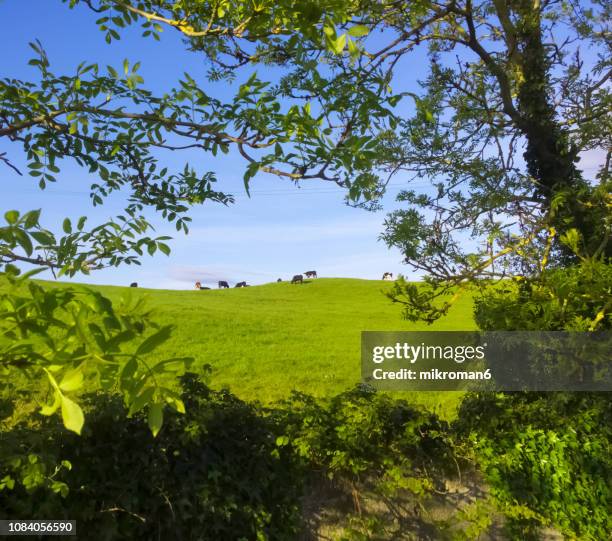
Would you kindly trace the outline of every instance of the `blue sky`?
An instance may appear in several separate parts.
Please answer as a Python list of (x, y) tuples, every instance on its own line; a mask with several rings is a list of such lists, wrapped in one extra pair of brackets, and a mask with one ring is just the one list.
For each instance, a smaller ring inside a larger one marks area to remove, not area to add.
[[(244, 160), (234, 151), (218, 159), (204, 154), (190, 154), (187, 159), (199, 170), (215, 170), (219, 183), (217, 188), (235, 195), (236, 203), (230, 206), (208, 204), (192, 209), (192, 231), (186, 237), (149, 213), (158, 234), (169, 234), (174, 237), (171, 256), (143, 257), (142, 266), (102, 270), (78, 280), (94, 283), (124, 285), (137, 280), (142, 287), (189, 289), (196, 280), (210, 284), (222, 279), (233, 282), (245, 280), (253, 284), (291, 278), (293, 274), (316, 269), (320, 275), (378, 279), (387, 271), (414, 277), (402, 262), (401, 254), (378, 240), (386, 213), (395, 208), (394, 196), (407, 185), (406, 180), (396, 176), (383, 202), (384, 211), (374, 213), (348, 207), (343, 202), (343, 191), (334, 185), (314, 180), (297, 188), (286, 180), (261, 173), (253, 180), (251, 199), (245, 194), (242, 179)], [(107, 45), (94, 23), (96, 16), (83, 7), (73, 10), (58, 1), (40, 0), (0, 0), (0, 48), (1, 76), (31, 79), (37, 74), (26, 62), (34, 55), (27, 43), (38, 38), (48, 52), (53, 72), (71, 74), (82, 60), (120, 67), (124, 58), (142, 62), (141, 70), (146, 86), (157, 92), (171, 88), (185, 71), (203, 82), (206, 69), (202, 57), (186, 51), (177, 32), (165, 31), (161, 42), (141, 38), (137, 28), (125, 33), (120, 41)], [(122, 202), (114, 198), (98, 209), (89, 205), (88, 188), (92, 177), (74, 165), (65, 164), (56, 184), (41, 192), (31, 177), (20, 177), (4, 166), (0, 171), (0, 199), (3, 211), (14, 208), (23, 211), (43, 207), (43, 224), (50, 229), (57, 228), (64, 217), (88, 216), (92, 224), (101, 222), (120, 212)], [(415, 89), (416, 78), (423, 76), (424, 62), (417, 57), (399, 73), (397, 84)], [(16, 164), (23, 163), (19, 148), (0, 141), (0, 151), (7, 151)], [(205, 88), (208, 93), (222, 97), (228, 97), (227, 83), (209, 84)], [(169, 166), (181, 167), (186, 158), (182, 155), (170, 154), (165, 157)], [(586, 157), (586, 169), (595, 167), (599, 156)]]
[[(189, 288), (197, 280), (210, 283), (224, 278), (231, 282), (244, 280), (254, 284), (289, 278), (294, 274), (314, 269), (321, 275), (379, 279), (384, 271), (408, 273), (409, 269), (401, 264), (401, 254), (378, 241), (386, 212), (392, 209), (394, 197), (405, 183), (395, 178), (384, 203), (385, 211), (375, 213), (348, 207), (343, 202), (344, 191), (338, 187), (321, 181), (312, 181), (297, 188), (286, 180), (263, 174), (254, 178), (250, 199), (243, 190), (244, 160), (233, 151), (221, 158), (190, 154), (188, 160), (198, 168), (216, 171), (219, 189), (235, 194), (236, 203), (230, 206), (208, 204), (192, 209), (192, 229), (188, 236), (180, 234), (149, 213), (158, 233), (173, 235), (171, 256), (143, 257), (142, 266), (102, 270), (78, 280), (95, 283), (123, 285), (135, 280), (145, 287), (168, 288)], [(71, 74), (80, 61), (86, 60), (120, 67), (124, 58), (142, 62), (141, 72), (147, 86), (158, 92), (171, 88), (185, 71), (202, 81), (207, 67), (200, 56), (186, 51), (177, 33), (165, 31), (161, 43), (141, 38), (138, 31), (125, 32), (120, 41), (107, 45), (94, 23), (96, 16), (83, 8), (71, 10), (58, 1), (38, 0), (24, 2), (20, 0), (0, 0), (0, 16), (3, 26), (0, 38), (2, 76), (30, 79), (37, 75), (26, 63), (34, 54), (27, 43), (38, 38), (48, 52), (53, 72)], [(121, 201), (113, 200), (98, 208), (90, 207), (88, 194), (89, 176), (77, 167), (65, 164), (56, 184), (41, 192), (32, 177), (20, 177), (4, 167), (0, 172), (0, 197), (4, 211), (12, 207), (22, 211), (42, 207), (45, 227), (57, 228), (63, 217), (87, 215), (93, 224), (108, 219), (121, 209)], [(227, 96), (226, 83), (207, 85), (206, 90), (214, 95)], [(20, 164), (19, 147), (3, 143), (0, 147)], [(186, 157), (171, 155), (166, 158), (171, 165), (181, 166)]]

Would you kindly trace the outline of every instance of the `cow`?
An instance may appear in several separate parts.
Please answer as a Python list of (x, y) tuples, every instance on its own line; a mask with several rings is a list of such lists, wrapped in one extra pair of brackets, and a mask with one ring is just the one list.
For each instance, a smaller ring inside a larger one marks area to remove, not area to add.
[(303, 274), (305, 274), (306, 278), (317, 278), (317, 272), (314, 270), (310, 271), (307, 271)]
[(201, 282), (199, 282), (199, 281), (195, 283), (195, 289), (199, 290), (202, 289)]
[(244, 281), (236, 284), (235, 287), (238, 288), (247, 287), (247, 285), (246, 281)]
[(281, 278), (278, 278), (277, 281), (277, 283), (279, 283), (283, 281)]
[(300, 284), (303, 283), (303, 275), (299, 274), (298, 275), (294, 275), (291, 281), (291, 284), (300, 283)]
[(208, 290), (212, 289), (210, 287), (206, 287), (202, 286), (201, 288), (200, 286), (200, 290)]
[(229, 285), (227, 281), (219, 281), (218, 284), (218, 288), (229, 288)]
[(136, 282), (132, 282), (130, 285), (130, 287), (136, 288), (138, 287), (138, 283)]
[(385, 272), (383, 275), (382, 280), (387, 280), (385, 281), (393, 280), (393, 273), (389, 272)]

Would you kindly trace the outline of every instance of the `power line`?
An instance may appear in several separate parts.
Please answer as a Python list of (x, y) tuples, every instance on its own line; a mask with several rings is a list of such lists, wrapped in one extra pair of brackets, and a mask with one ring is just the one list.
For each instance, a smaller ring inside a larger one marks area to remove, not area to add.
[[(312, 189), (303, 188), (283, 189), (276, 190), (272, 189), (260, 190), (250, 190), (250, 195), (267, 196), (287, 196), (341, 193), (344, 189), (340, 187), (336, 188)], [(48, 190), (39, 190), (27, 188), (16, 190), (7, 189), (7, 192), (25, 194), (44, 193), (44, 195), (63, 196), (85, 196), (89, 197), (90, 191), (66, 190), (55, 190), (52, 188)], [(387, 185), (386, 190), (388, 192), (390, 188), (394, 190), (398, 188), (403, 189), (431, 187), (430, 183), (419, 183), (409, 184), (400, 183)], [(247, 199), (250, 197), (245, 194), (234, 195), (234, 199)]]

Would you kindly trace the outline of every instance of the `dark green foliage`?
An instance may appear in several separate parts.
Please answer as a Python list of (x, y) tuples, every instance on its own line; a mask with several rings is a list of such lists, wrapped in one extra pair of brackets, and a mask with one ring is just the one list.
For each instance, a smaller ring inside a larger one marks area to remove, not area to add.
[[(384, 516), (403, 521), (402, 528), (406, 528), (406, 508), (389, 502), (410, 502), (410, 520), (424, 522), (417, 514), (435, 493), (445, 490), (445, 480), (454, 476), (458, 469), (448, 425), (432, 414), (362, 387), (326, 400), (298, 394), (274, 410), (241, 401), (227, 392), (211, 391), (191, 374), (182, 378), (186, 414), (170, 413), (156, 439), (152, 436), (143, 416), (128, 417), (120, 399), (99, 394), (88, 397), (87, 422), (80, 438), (64, 430), (56, 418), (46, 418), (37, 426), (24, 422), (0, 433), (4, 444), (0, 453), (0, 476), (20, 481), (9, 486), (0, 486), (0, 515), (4, 517), (66, 518), (77, 519), (80, 532), (95, 532), (95, 539), (295, 539), (303, 526), (301, 500), (306, 482), (316, 480), (352, 497), (354, 507), (346, 511), (350, 516), (346, 535), (356, 539), (383, 527), (380, 516), (366, 509), (366, 495), (389, 503)], [(17, 463), (14, 459), (30, 454), (32, 463)]]
[[(612, 402), (606, 394), (582, 393), (507, 393), (474, 395), (466, 399), (461, 406), (459, 427), (484, 473), (494, 495), (510, 519), (509, 526), (517, 538), (537, 537), (538, 526), (551, 523), (572, 538), (604, 540), (612, 529), (610, 510), (612, 506)], [(612, 266), (593, 260), (584, 260), (581, 264), (569, 268), (546, 270), (539, 278), (508, 281), (497, 288), (489, 288), (476, 304), (475, 319), (483, 330), (570, 330), (581, 331), (610, 329), (611, 321), (609, 311), (612, 294)]]
[(475, 319), (481, 330), (540, 330), (544, 331), (567, 330), (581, 331), (610, 329), (612, 325), (610, 310), (612, 295), (612, 265), (596, 261), (588, 260), (569, 268), (546, 270), (539, 277), (505, 281), (500, 287), (486, 289), (482, 297), (475, 300)]
[[(361, 386), (325, 401), (295, 392), (279, 413), (285, 433), (277, 441), (280, 446), (291, 448), (302, 460), (316, 491), (321, 485), (334, 487), (336, 493), (342, 492), (351, 503), (342, 507), (343, 531), (332, 538), (346, 540), (390, 539), (435, 539), (442, 535), (446, 527), (442, 520), (428, 513), (427, 509), (446, 501), (448, 480), (461, 478), (460, 465), (461, 459), (456, 456), (453, 438), (448, 425), (435, 415), (408, 403)], [(319, 504), (321, 513), (333, 511), (328, 504)]]
[[(458, 420), (450, 426), (433, 414), (362, 386), (327, 400), (297, 393), (273, 410), (243, 402), (227, 392), (211, 391), (191, 374), (182, 378), (186, 414), (170, 413), (156, 439), (141, 416), (128, 417), (120, 399), (103, 395), (89, 397), (86, 424), (81, 437), (63, 429), (56, 417), (26, 421), (0, 432), (0, 517), (77, 519), (80, 531), (95, 532), (94, 539), (217, 539), (296, 539), (306, 527), (302, 497), (319, 488), (344, 496), (342, 539), (386, 539), (428, 532), (423, 538), (471, 539), (488, 530), (499, 515), (504, 515), (507, 539), (539, 539), (541, 527), (550, 526), (572, 538), (599, 540), (610, 530), (612, 405), (603, 394), (471, 394), (462, 405)], [(475, 487), (473, 505), (466, 499), (458, 503), (449, 486)], [(482, 470), (488, 493), (478, 494), (482, 486), (473, 475), (472, 461)], [(432, 514), (430, 509), (445, 509), (444, 516)], [(330, 508), (341, 500), (316, 504)]]
[(369, 474), (383, 475), (400, 466), (404, 468), (403, 475), (416, 477), (430, 487), (439, 483), (454, 465), (448, 426), (434, 414), (428, 413), (401, 400), (396, 400), (363, 386), (338, 395), (327, 401), (321, 400), (299, 393), (294, 393), (284, 409), (283, 425), (286, 433), (278, 442), (293, 447), (297, 454), (306, 459), (308, 463), (324, 470), (329, 477), (346, 477), (356, 481)]
[(463, 437), (482, 470), (499, 507), (507, 515), (509, 535), (513, 539), (539, 539), (539, 526), (552, 525), (571, 539), (599, 540), (606, 539), (612, 529), (612, 484), (612, 403), (606, 394), (582, 393), (524, 393), (490, 394), (483, 393), (468, 397), (462, 404), (456, 428)]
[[(128, 418), (120, 399), (99, 395), (92, 396), (86, 425), (81, 438), (65, 432), (55, 418), (50, 418), (38, 432), (18, 427), (12, 434), (21, 446), (32, 445), (51, 462), (53, 458), (67, 460), (73, 465), (72, 472), (61, 474), (71, 490), (63, 497), (43, 487), (28, 493), (22, 486), (0, 492), (1, 517), (69, 518), (78, 520), (78, 529), (96, 539), (208, 539), (222, 540), (249, 539), (291, 539), (298, 526), (298, 500), (300, 485), (295, 459), (287, 452), (277, 448), (273, 421), (258, 413), (256, 408), (225, 392), (212, 392), (192, 377), (185, 377), (184, 381), (187, 413), (170, 415), (156, 439), (152, 435), (143, 417)], [(6, 458), (2, 456), (2, 470), (6, 469)]]

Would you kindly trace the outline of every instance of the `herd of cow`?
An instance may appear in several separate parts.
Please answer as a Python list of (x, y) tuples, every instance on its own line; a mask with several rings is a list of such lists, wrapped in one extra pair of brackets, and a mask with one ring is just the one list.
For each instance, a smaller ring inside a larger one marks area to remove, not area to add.
[[(304, 283), (304, 277), (309, 278), (317, 278), (317, 272), (313, 270), (311, 271), (307, 271), (303, 274), (294, 275), (291, 280), (291, 284)], [(201, 282), (195, 282), (195, 289), (200, 290), (209, 290), (212, 288), (202, 286)], [(222, 289), (230, 287), (227, 281), (218, 281), (218, 288)], [(393, 275), (390, 271), (383, 274), (382, 280), (393, 280)], [(235, 283), (235, 288), (250, 287), (245, 281)], [(138, 282), (132, 282), (129, 287), (138, 287)], [(282, 282), (282, 278), (278, 278), (276, 282)]]
[[(308, 271), (303, 274), (294, 275), (291, 281), (292, 284), (300, 283), (304, 283), (304, 276), (307, 278), (317, 278), (317, 272), (313, 270), (314, 271)], [(221, 289), (230, 288), (229, 282), (222, 280), (218, 281), (218, 282), (218, 288)], [(209, 290), (212, 288), (202, 286), (201, 282), (195, 282), (195, 289), (200, 290)], [(246, 281), (242, 281), (235, 284), (235, 288), (249, 287)], [(278, 278), (277, 282), (282, 282), (282, 278)]]

